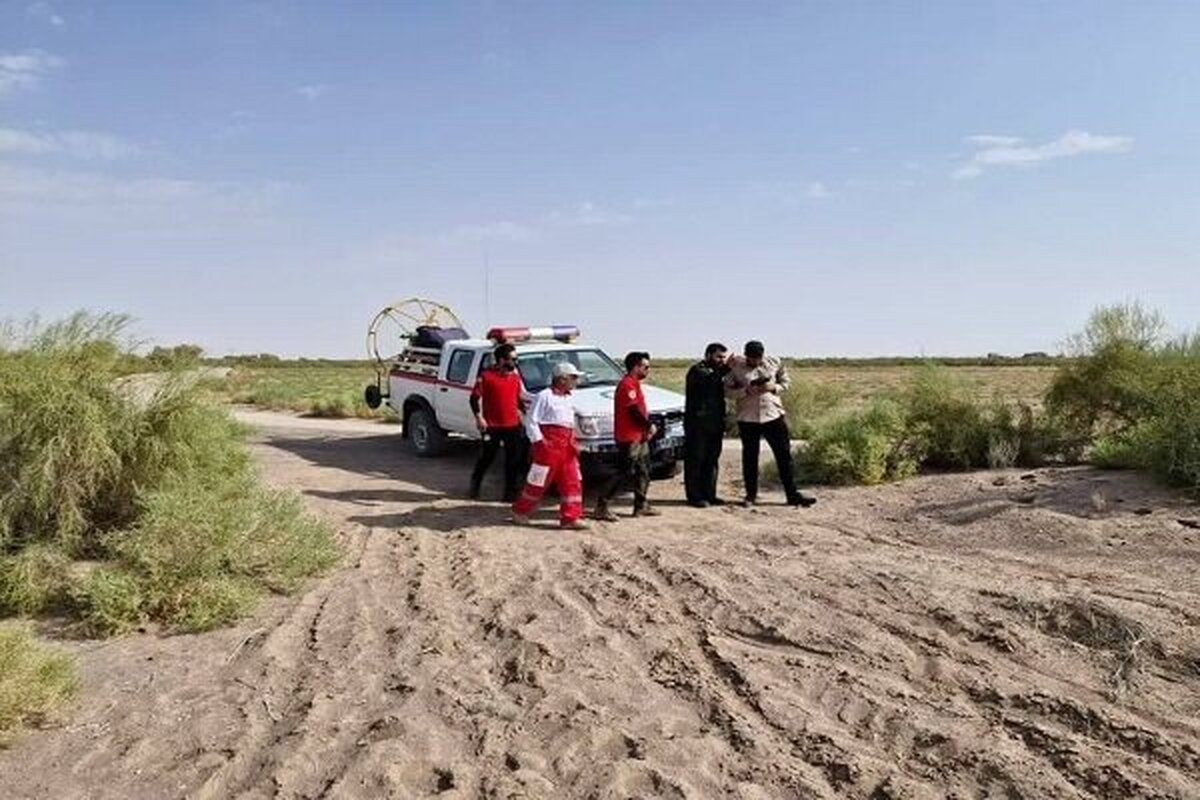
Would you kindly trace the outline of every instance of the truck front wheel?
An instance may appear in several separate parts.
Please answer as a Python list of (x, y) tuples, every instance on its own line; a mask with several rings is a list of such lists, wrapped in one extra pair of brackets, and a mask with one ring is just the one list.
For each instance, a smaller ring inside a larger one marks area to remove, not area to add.
[(407, 437), (410, 441), (415, 452), (422, 457), (432, 457), (442, 454), (446, 447), (447, 435), (440, 427), (431, 413), (427, 409), (419, 408), (410, 413), (407, 423)]

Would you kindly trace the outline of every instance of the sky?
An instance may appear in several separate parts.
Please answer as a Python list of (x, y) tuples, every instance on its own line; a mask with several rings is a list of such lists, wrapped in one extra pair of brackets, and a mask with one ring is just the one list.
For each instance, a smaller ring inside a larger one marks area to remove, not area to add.
[(140, 337), (158, 344), (199, 343), (211, 354), (270, 352), (291, 356), (359, 357), (368, 321), (388, 301), (414, 295), (445, 301), (478, 333), (491, 324), (578, 324), (587, 339), (616, 354), (635, 348), (673, 357), (698, 353), (708, 341), (763, 340), (772, 352), (807, 356), (924, 355), (1055, 350), (1097, 305), (1136, 299), (1162, 311), (1179, 330), (1200, 324), (1200, 3), (1188, 2), (569, 2), (0, 2), (0, 318), (58, 317), (80, 308), (131, 313)]

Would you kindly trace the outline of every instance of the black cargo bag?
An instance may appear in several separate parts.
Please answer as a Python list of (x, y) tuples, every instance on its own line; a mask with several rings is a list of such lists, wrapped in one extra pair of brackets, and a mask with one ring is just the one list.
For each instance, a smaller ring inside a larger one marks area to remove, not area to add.
[(418, 326), (412, 342), (413, 347), (421, 348), (440, 349), (447, 343), (468, 338), (466, 331), (460, 328), (443, 328), (436, 326)]

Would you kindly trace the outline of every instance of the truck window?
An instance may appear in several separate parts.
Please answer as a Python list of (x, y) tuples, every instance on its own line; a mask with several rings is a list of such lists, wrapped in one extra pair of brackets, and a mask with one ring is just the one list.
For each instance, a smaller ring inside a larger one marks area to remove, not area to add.
[(473, 351), (460, 349), (455, 351), (451, 357), (447, 372), (447, 381), (459, 384), (467, 384), (469, 380), (471, 367), (475, 354)]
[(560, 361), (569, 361), (585, 373), (580, 382), (579, 386), (616, 385), (624, 373), (609, 357), (599, 350), (590, 349), (558, 350), (546, 352), (521, 352), (519, 360), (518, 368), (527, 391), (532, 392), (540, 391), (550, 385), (553, 366)]

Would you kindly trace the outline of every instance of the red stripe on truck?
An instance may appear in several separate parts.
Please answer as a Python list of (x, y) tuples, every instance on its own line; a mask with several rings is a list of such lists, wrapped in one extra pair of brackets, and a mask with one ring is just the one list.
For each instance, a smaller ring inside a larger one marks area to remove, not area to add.
[(388, 373), (393, 377), (401, 377), (405, 379), (462, 390), (470, 392), (473, 387), (447, 381), (431, 376), (424, 375), (417, 373), (411, 373), (393, 369)]

